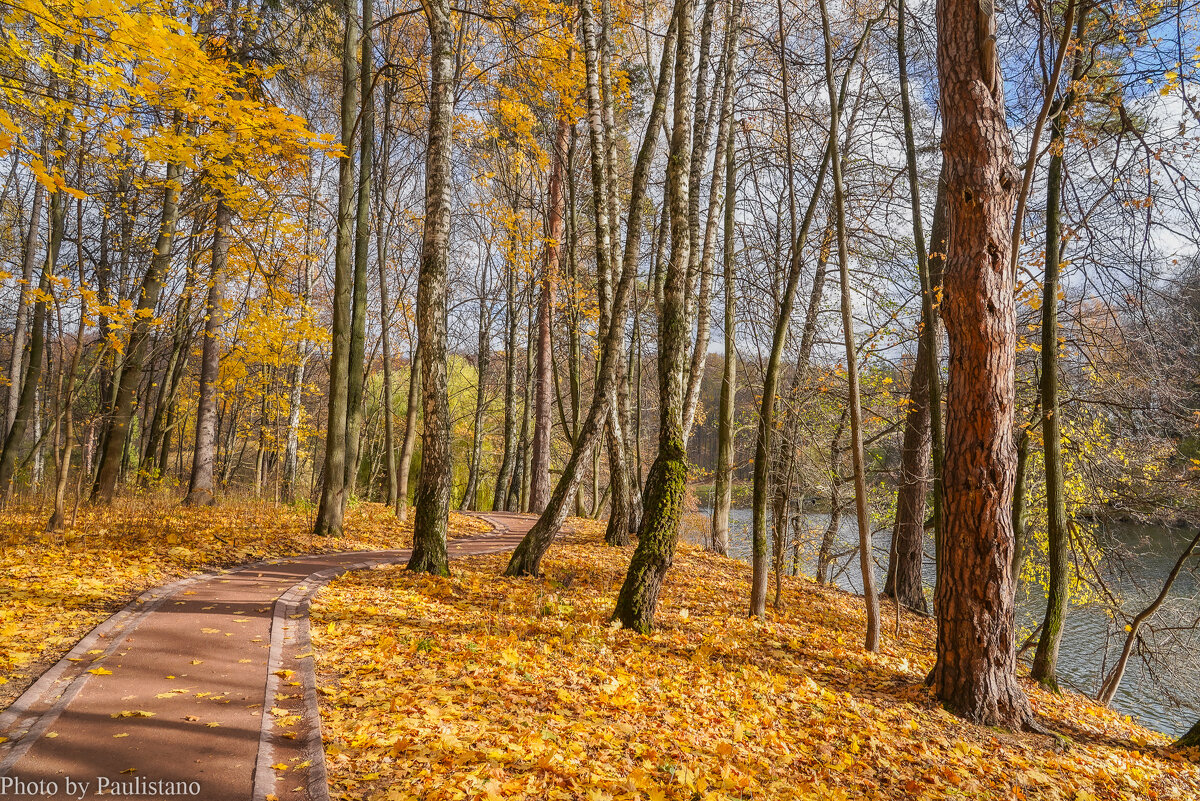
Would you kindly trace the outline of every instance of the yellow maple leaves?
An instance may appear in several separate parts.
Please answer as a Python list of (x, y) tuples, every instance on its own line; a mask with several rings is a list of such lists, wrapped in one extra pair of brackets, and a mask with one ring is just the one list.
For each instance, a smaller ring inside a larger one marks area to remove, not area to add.
[[(681, 545), (662, 595), (661, 629), (649, 638), (607, 625), (629, 552), (602, 545), (602, 525), (575, 521), (588, 535), (570, 535), (547, 558), (545, 579), (516, 581), (499, 577), (504, 555), (457, 561), (451, 580), (421, 577), (390, 569), (343, 577), (321, 593), (312, 609), (323, 722), (333, 794), (352, 799), (674, 799), (832, 799), (1051, 798), (1141, 799), (1148, 789), (1182, 798), (1200, 791), (1200, 768), (1158, 750), (1164, 740), (1076, 697), (1032, 696), (1049, 723), (1081, 732), (1070, 753), (1057, 752), (1038, 739), (969, 726), (938, 708), (922, 680), (930, 665), (933, 631), (927, 620), (903, 616), (899, 643), (889, 638), (878, 656), (852, 646), (862, 625), (861, 601), (798, 579), (786, 581), (787, 611), (764, 624), (745, 619), (748, 567)], [(1144, 737), (1140, 772), (1126, 781), (1118, 767), (1131, 753), (1110, 743)]]

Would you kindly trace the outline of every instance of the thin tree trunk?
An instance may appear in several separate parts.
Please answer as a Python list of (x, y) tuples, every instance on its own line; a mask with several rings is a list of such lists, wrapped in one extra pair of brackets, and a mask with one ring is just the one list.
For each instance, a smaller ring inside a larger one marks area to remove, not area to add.
[(1145, 608), (1135, 615), (1128, 626), (1121, 654), (1113, 668), (1105, 678), (1096, 701), (1106, 706), (1111, 703), (1119, 688), (1135, 645), (1140, 635), (1140, 628), (1156, 614), (1166, 600), (1173, 585), (1185, 564), (1200, 545), (1200, 533), (1197, 533), (1183, 551), (1168, 575), (1158, 596)]
[(361, 99), (358, 189), (354, 251), (354, 268), (347, 394), (345, 487), (341, 497), (343, 508), (355, 491), (360, 465), (361, 432), (363, 421), (363, 401), (366, 372), (365, 355), (365, 337), (367, 306), (367, 280), (370, 234), (370, 204), (372, 188), (374, 147), (374, 95), (371, 89), (373, 65), (371, 40), (373, 5), (372, 0), (362, 0), (363, 25), (360, 43), (360, 95)]
[[(801, 270), (803, 253), (822, 192), (834, 143), (827, 142), (824, 154), (802, 222), (791, 245), (789, 269), (772, 340), (772, 345), (764, 378), (764, 385), (756, 441), (752, 491), (752, 577), (750, 615), (762, 618), (765, 612), (769, 570), (766, 527), (766, 513), (775, 406), (779, 385), (780, 365)], [(851, 73), (872, 26), (869, 22), (862, 36), (856, 45), (852, 59), (844, 74), (837, 100), (839, 109), (844, 101)]]
[[(66, 206), (61, 191), (51, 194), (49, 214), (50, 229), (46, 257), (44, 261), (34, 306), (30, 328), (29, 354), (15, 413), (0, 455), (0, 499), (6, 504), (11, 496), (11, 485), (17, 462), (17, 456), (30, 420), (34, 416), (45, 348), (45, 333), (47, 314), (47, 298), (52, 289), (52, 281), (64, 233)], [(36, 439), (40, 440), (40, 430)]]
[(341, 533), (344, 518), (348, 451), (346, 438), (348, 429), (351, 378), (352, 300), (354, 280), (353, 250), (355, 239), (354, 230), (354, 125), (358, 103), (358, 65), (355, 56), (359, 33), (356, 11), (350, 0), (346, 0), (343, 10), (345, 17), (342, 60), (341, 139), (344, 154), (339, 160), (338, 198), (331, 353), (329, 371), (329, 394), (322, 490), (313, 534), (334, 536)]
[(490, 360), (490, 316), (487, 306), (486, 272), (480, 287), (480, 298), (479, 327), (477, 347), (477, 373), (475, 407), (473, 424), (472, 445), (468, 468), (468, 479), (460, 507), (464, 511), (478, 508), (478, 489), (482, 463), (483, 430), (486, 407), (486, 381)]
[(509, 490), (514, 472), (517, 454), (516, 431), (516, 412), (517, 368), (516, 355), (518, 324), (516, 296), (516, 263), (509, 263), (506, 270), (506, 325), (505, 356), (506, 361), (502, 457), (493, 496), (493, 511), (502, 511), (507, 509)]
[(11, 430), (17, 411), (22, 383), (21, 378), (27, 334), (28, 312), (27, 306), (32, 287), (32, 277), (38, 254), (38, 245), (45, 191), (40, 181), (35, 181), (29, 226), (26, 237), (22, 265), (22, 274), (17, 306), (9, 368), (9, 378), (4, 435)]
[(217, 440), (217, 385), (220, 361), (219, 333), (223, 320), (224, 283), (229, 251), (229, 230), (234, 213), (223, 196), (219, 196), (216, 205), (208, 291), (205, 308), (204, 340), (202, 350), (193, 462), (189, 482), (189, 492), (184, 501), (187, 506), (202, 506), (215, 504), (214, 467)]
[(388, 293), (387, 261), (389, 240), (384, 222), (384, 209), (383, 196), (388, 190), (390, 159), (390, 123), (392, 95), (387, 91), (384, 98), (380, 185), (376, 195), (378, 202), (376, 241), (376, 255), (378, 266), (381, 321), (381, 341), (383, 360), (383, 389), (382, 410), (384, 417), (384, 459), (387, 481), (387, 504), (399, 514), (399, 497), (394, 428), (394, 391), (392, 371), (391, 328), (392, 319)]
[(125, 350), (124, 365), (113, 400), (112, 415), (92, 492), (92, 502), (111, 503), (115, 495), (131, 419), (134, 413), (135, 392), (141, 380), (151, 321), (172, 258), (178, 212), (179, 179), (182, 173), (181, 164), (171, 161), (166, 168), (161, 219), (153, 256), (143, 279), (128, 341)]
[(831, 35), (825, 0), (819, 0), (824, 37), (826, 80), (831, 109), (829, 134), (840, 283), (841, 308), (848, 383), (852, 465), (854, 474), (857, 522), (859, 534), (859, 553), (867, 620), (864, 647), (869, 651), (879, 651), (880, 624), (871, 530), (867, 507), (865, 467), (858, 371), (849, 280), (848, 252), (845, 217), (845, 197), (839, 151), (839, 118), (841, 110), (834, 78)]
[(614, 362), (622, 342), (626, 308), (640, 257), (643, 205), (658, 136), (665, 113), (682, 10), (687, 4), (686, 0), (680, 0), (676, 5), (666, 36), (654, 98), (647, 121), (646, 132), (634, 166), (628, 205), (625, 247), (620, 278), (613, 297), (614, 320), (601, 344), (599, 369), (588, 414), (579, 429), (570, 455), (546, 508), (514, 552), (504, 573), (509, 576), (537, 575), (543, 558), (558, 532), (567, 514), (569, 501), (576, 495), (584, 461), (592, 451), (608, 410), (608, 400), (616, 379)]
[(730, 547), (729, 514), (732, 503), (732, 483), (735, 454), (735, 416), (737, 387), (736, 304), (735, 271), (736, 180), (735, 141), (731, 135), (726, 144), (726, 199), (724, 221), (723, 277), (724, 283), (724, 368), (719, 406), (717, 467), (714, 479), (714, 496), (712, 526), (712, 545), (714, 552), (728, 557)]
[(409, 362), (409, 380), (405, 424), (405, 432), (401, 447), (397, 478), (397, 516), (402, 522), (407, 519), (409, 510), (411, 465), (415, 447), (417, 428), (417, 418), (421, 393), (421, 363), (419, 342), (411, 346)]
[[(1050, 148), (1051, 155), (1047, 178), (1045, 266), (1044, 270), (1042, 308), (1040, 405), (1043, 411), (1042, 423), (1046, 500), (1049, 574), (1047, 604), (1041, 632), (1030, 676), (1048, 690), (1057, 691), (1057, 660), (1069, 601), (1070, 579), (1068, 558), (1070, 549), (1061, 442), (1061, 408), (1058, 395), (1058, 295), (1062, 254), (1061, 212), (1065, 141), (1065, 117), (1074, 101), (1074, 90), (1069, 88), (1052, 113)], [(1085, 67), (1083, 49), (1077, 48), (1071, 74), (1072, 88), (1083, 76)], [(1075, 38), (1081, 44), (1091, 4), (1085, 4), (1078, 14)]]
[(449, 0), (431, 0), (423, 5), (429, 28), (431, 44), (431, 72), (425, 194), (426, 206), (417, 297), (417, 323), (421, 332), (423, 408), (422, 464), (417, 490), (413, 548), (408, 570), (449, 575), (446, 547), (447, 524), (451, 486), (450, 422), (447, 389), (447, 278), (450, 217), (450, 163), (453, 146), (454, 35)]
[[(923, 614), (928, 613), (923, 574), (927, 497), (930, 493), (931, 477), (935, 482), (941, 460), (941, 437), (934, 435), (933, 417), (936, 409), (940, 432), (940, 352), (941, 348), (940, 321), (933, 309), (925, 309), (926, 292), (923, 285), (921, 330), (918, 337), (902, 444), (896, 516), (892, 540), (892, 551), (884, 593), (910, 609)], [(939, 186), (930, 237), (930, 248), (926, 257), (929, 291), (936, 296), (941, 290), (946, 235), (948, 230), (942, 180), (939, 176)], [(935, 536), (940, 514), (940, 491), (934, 489), (933, 506)], [(929, 475), (931, 452), (934, 457), (933, 476)], [(936, 395), (937, 405), (930, 399)]]
[(683, 415), (685, 402), (684, 372), (690, 335), (688, 327), (688, 273), (690, 246), (688, 163), (690, 159), (694, 118), (692, 78), (695, 0), (679, 0), (676, 7), (679, 27), (674, 78), (675, 87), (671, 147), (667, 173), (667, 190), (671, 221), (671, 253), (666, 265), (660, 322), (658, 367), (660, 402), (659, 450), (647, 479), (637, 545), (612, 617), (624, 627), (645, 633), (652, 629), (658, 598), (666, 574), (672, 564), (683, 506), (688, 467)]
[(563, 173), (567, 156), (569, 124), (565, 116), (560, 116), (557, 123), (554, 150), (548, 186), (548, 209), (546, 254), (537, 312), (537, 333), (535, 418), (531, 467), (530, 511), (539, 515), (549, 500), (551, 491), (550, 472), (552, 421), (551, 397), (553, 380), (551, 354), (551, 319), (553, 300), (561, 258), (561, 241), (563, 237), (563, 214), (565, 203), (563, 188)]
[(994, 38), (982, 35), (995, 32), (994, 8), (971, 0), (937, 0), (938, 56), (946, 179), (947, 212), (952, 223), (948, 241), (943, 312), (949, 343), (942, 563), (935, 598), (937, 618), (936, 663), (932, 676), (935, 693), (948, 709), (976, 723), (1016, 728), (1032, 723), (1032, 709), (1015, 676), (1014, 595), (1010, 570), (1013, 550), (1011, 509), (1015, 455), (1012, 436), (1014, 410), (1015, 312), (1013, 277), (1008, 260), (1009, 230), (1016, 179)]

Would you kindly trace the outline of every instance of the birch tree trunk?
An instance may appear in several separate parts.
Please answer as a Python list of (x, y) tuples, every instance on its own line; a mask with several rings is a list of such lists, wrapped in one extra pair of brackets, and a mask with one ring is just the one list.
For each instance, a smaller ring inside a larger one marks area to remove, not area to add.
[(660, 401), (659, 450), (647, 479), (637, 545), (612, 616), (624, 627), (645, 633), (651, 630), (662, 582), (672, 563), (678, 535), (687, 478), (687, 445), (684, 435), (684, 372), (690, 335), (687, 306), (690, 243), (688, 166), (690, 161), (694, 117), (692, 79), (695, 0), (680, 0), (677, 5), (679, 31), (675, 60), (673, 124), (667, 175), (667, 188), (671, 219), (671, 254), (666, 265), (660, 323), (658, 368)]
[(454, 36), (449, 0), (430, 0), (423, 5), (431, 40), (431, 72), (425, 194), (426, 203), (417, 299), (417, 323), (421, 333), (419, 342), (422, 353), (422, 403), (424, 424), (422, 440), (422, 463), (417, 490), (412, 554), (407, 569), (448, 576), (446, 538), (451, 486), (450, 422), (447, 389), (447, 282), (453, 112)]

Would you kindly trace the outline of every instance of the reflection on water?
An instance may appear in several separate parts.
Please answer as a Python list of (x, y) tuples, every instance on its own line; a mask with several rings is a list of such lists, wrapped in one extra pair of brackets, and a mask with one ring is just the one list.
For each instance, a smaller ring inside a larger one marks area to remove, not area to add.
[[(1136, 651), (1112, 707), (1165, 734), (1179, 737), (1195, 723), (1200, 695), (1200, 670), (1183, 655), (1200, 647), (1200, 636), (1191, 626), (1200, 615), (1200, 566), (1194, 558), (1177, 580), (1169, 599), (1155, 619), (1161, 632), (1153, 650), (1161, 653), (1141, 659)], [(1146, 606), (1160, 592), (1162, 583), (1193, 534), (1164, 527), (1127, 523), (1103, 524), (1099, 535), (1109, 552), (1126, 554), (1126, 558), (1109, 558), (1102, 568), (1106, 583), (1131, 614)], [(1070, 611), (1064, 630), (1058, 666), (1060, 683), (1092, 697), (1123, 644), (1124, 630), (1111, 622), (1100, 607), (1075, 607)], [(854, 514), (844, 514), (840, 523), (834, 570), (838, 587), (860, 593), (862, 584), (855, 547), (859, 538)], [(816, 547), (831, 518), (828, 514), (807, 513), (802, 517), (809, 544), (800, 550), (799, 572), (813, 575)], [(735, 509), (730, 512), (731, 556), (750, 561), (750, 509)], [(1043, 593), (1018, 596), (1018, 625), (1023, 632), (1030, 632), (1041, 620), (1045, 602)], [(880, 588), (890, 549), (890, 532), (875, 534), (874, 547)], [(930, 542), (924, 567), (927, 596), (931, 602), (934, 571)], [(1031, 660), (1032, 647), (1024, 654)]]

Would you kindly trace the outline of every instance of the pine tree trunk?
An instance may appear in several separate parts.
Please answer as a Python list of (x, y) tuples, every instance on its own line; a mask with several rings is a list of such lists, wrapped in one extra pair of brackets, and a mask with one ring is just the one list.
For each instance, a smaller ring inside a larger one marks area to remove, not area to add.
[(431, 47), (431, 72), (425, 194), (426, 205), (417, 298), (417, 323), (421, 331), (423, 410), (422, 463), (416, 495), (413, 550), (407, 569), (448, 576), (446, 541), (451, 485), (450, 421), (447, 388), (447, 279), (451, 189), (450, 163), (453, 146), (454, 35), (449, 0), (431, 0), (423, 6), (430, 31)]
[(1015, 676), (1014, 595), (1010, 571), (1013, 549), (1011, 510), (1015, 454), (1012, 436), (1014, 411), (1015, 307), (1008, 255), (1011, 217), (1016, 180), (994, 39), (979, 34), (996, 29), (991, 7), (970, 0), (938, 0), (938, 54), (948, 215), (952, 222), (947, 251), (943, 313), (949, 344), (942, 564), (935, 599), (937, 619), (936, 662), (932, 678), (935, 693), (948, 709), (979, 724), (1018, 728), (1032, 722), (1032, 709)]

